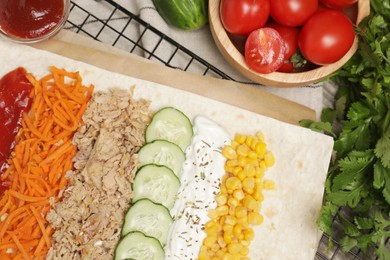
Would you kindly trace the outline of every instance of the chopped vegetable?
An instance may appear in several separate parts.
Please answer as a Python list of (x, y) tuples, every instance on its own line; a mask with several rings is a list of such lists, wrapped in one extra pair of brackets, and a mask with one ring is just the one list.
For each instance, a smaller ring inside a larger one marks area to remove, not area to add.
[(54, 232), (44, 217), (57, 198), (58, 194), (67, 184), (65, 173), (72, 168), (72, 159), (76, 152), (76, 148), (71, 143), (73, 134), (81, 122), (81, 117), (86, 108), (94, 87), (83, 87), (79, 74), (65, 71), (51, 66), (51, 73), (39, 80), (35, 79), (33, 75), (27, 74), (27, 78), (34, 87), (34, 97), (30, 113), (23, 116), (22, 127), (16, 137), (16, 145), (9, 162), (10, 166), (1, 178), (8, 178), (10, 189), (6, 190), (0, 201), (0, 258), (21, 258), (28, 259), (44, 257), (51, 246), (50, 236)]
[(341, 224), (342, 232), (341, 244), (345, 252), (357, 246), (365, 254), (373, 250), (378, 259), (390, 259), (390, 253), (388, 245), (390, 237), (390, 51), (390, 8), (389, 1), (373, 0), (371, 4), (371, 14), (359, 26), (359, 49), (347, 64), (335, 74), (332, 78), (340, 87), (336, 96), (335, 109), (325, 109), (322, 114), (322, 122), (303, 121), (302, 125), (331, 134), (335, 137), (335, 157), (330, 166), (326, 185), (324, 205), (318, 223), (319, 227), (330, 236), (330, 246), (332, 246), (333, 231), (332, 227), (334, 219)]
[(219, 259), (229, 259), (226, 257), (237, 257), (235, 259), (241, 259), (249, 254), (249, 246), (254, 236), (254, 231), (251, 225), (260, 225), (263, 221), (263, 216), (259, 213), (262, 201), (264, 200), (263, 190), (276, 188), (274, 182), (270, 180), (263, 180), (265, 170), (274, 165), (275, 159), (271, 151), (267, 151), (263, 136), (260, 132), (255, 136), (248, 136), (237, 134), (231, 144), (223, 148), (222, 154), (227, 160), (225, 164), (225, 168), (226, 174), (223, 176), (220, 191), (216, 196), (217, 208), (209, 210), (208, 215), (210, 219), (205, 226), (205, 231), (207, 235), (200, 250), (200, 254), (199, 259), (211, 259), (216, 256)]

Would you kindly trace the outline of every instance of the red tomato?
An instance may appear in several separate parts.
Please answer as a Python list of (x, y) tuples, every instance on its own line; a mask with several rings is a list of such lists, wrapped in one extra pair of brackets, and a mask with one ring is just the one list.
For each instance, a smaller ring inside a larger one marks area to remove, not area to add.
[(323, 4), (327, 6), (332, 8), (343, 9), (347, 7), (351, 6), (359, 0), (320, 0)]
[(248, 37), (246, 41), (245, 48), (245, 60), (248, 66), (253, 70), (259, 73), (270, 73), (276, 71), (283, 64), (284, 58), (285, 48), (286, 50), (285, 44), (279, 33), (275, 30), (271, 28), (261, 28), (252, 32)]
[(314, 14), (317, 9), (318, 5), (318, 0), (274, 0), (270, 1), (271, 6), (270, 14), (273, 19), (280, 24), (288, 26), (298, 26), (303, 25), (308, 18), (313, 14)]
[(222, 0), (220, 4), (220, 15), (222, 23), (225, 29), (229, 32), (233, 34), (244, 35), (249, 35), (253, 31), (264, 26), (269, 16), (270, 10), (270, 0), (255, 0), (257, 1), (249, 0)]
[(314, 14), (305, 24), (300, 32), (298, 44), (302, 55), (308, 60), (317, 65), (323, 65), (335, 62), (342, 58), (348, 51), (352, 45), (354, 40), (354, 28), (348, 17), (339, 10), (329, 9)]
[(282, 65), (277, 71), (280, 72), (289, 73), (294, 71), (294, 64), (292, 62), (288, 61), (285, 60)]
[(288, 61), (291, 57), (296, 51), (298, 47), (298, 43), (299, 31), (296, 27), (292, 27), (281, 25), (277, 23), (273, 22), (270, 23), (266, 26), (275, 29), (280, 35), (284, 41), (285, 43), (286, 48), (284, 56), (284, 63), (280, 69), (278, 69), (278, 71), (287, 72), (291, 72), (293, 69), (293, 65), (292, 63)]

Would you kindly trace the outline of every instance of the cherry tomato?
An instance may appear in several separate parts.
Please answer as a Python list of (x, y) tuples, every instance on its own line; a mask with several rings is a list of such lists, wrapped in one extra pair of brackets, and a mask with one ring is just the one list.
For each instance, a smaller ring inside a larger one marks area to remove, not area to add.
[(277, 69), (278, 73), (279, 72), (289, 73), (294, 71), (294, 64), (292, 62), (288, 61), (285, 60), (280, 68)]
[(343, 9), (347, 7), (351, 6), (359, 0), (320, 0), (324, 5), (332, 8)]
[(354, 29), (352, 24), (348, 17), (339, 10), (329, 9), (314, 14), (305, 24), (301, 30), (299, 37), (298, 44), (302, 55), (308, 60), (317, 65), (323, 65), (335, 62), (342, 58), (348, 51), (352, 45), (354, 40)]
[(299, 31), (296, 27), (292, 27), (281, 25), (277, 23), (273, 22), (266, 24), (266, 26), (275, 29), (280, 35), (281, 36), (285, 43), (286, 48), (285, 52), (284, 57), (285, 58), (284, 63), (281, 68), (277, 69), (279, 70), (277, 71), (290, 72), (293, 70), (293, 65), (292, 63), (288, 61), (291, 57), (296, 51), (298, 47), (298, 43)]
[(249, 35), (253, 31), (264, 26), (269, 16), (270, 10), (270, 0), (255, 0), (257, 1), (249, 0), (222, 0), (220, 4), (220, 15), (222, 23), (225, 29), (229, 32), (233, 34), (244, 35)]
[(288, 26), (298, 26), (303, 25), (308, 18), (313, 14), (314, 14), (317, 9), (318, 5), (318, 0), (274, 0), (270, 1), (271, 7), (270, 14), (273, 19), (280, 24)]
[(246, 41), (245, 48), (245, 60), (248, 66), (253, 70), (259, 73), (270, 73), (276, 71), (283, 63), (284, 59), (284, 55), (286, 47), (284, 42), (279, 33), (275, 30), (271, 28), (261, 28), (252, 32), (248, 37)]

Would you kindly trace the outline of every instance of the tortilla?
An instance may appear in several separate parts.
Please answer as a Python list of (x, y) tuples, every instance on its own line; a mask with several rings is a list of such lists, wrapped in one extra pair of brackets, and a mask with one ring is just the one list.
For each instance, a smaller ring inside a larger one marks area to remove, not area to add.
[(94, 84), (96, 91), (116, 87), (129, 89), (134, 86), (134, 99), (143, 98), (151, 100), (151, 109), (156, 110), (165, 106), (173, 106), (181, 110), (192, 120), (197, 114), (207, 116), (225, 128), (233, 139), (234, 133), (255, 134), (258, 130), (263, 131), (268, 148), (272, 151), (276, 159), (275, 165), (267, 170), (264, 178), (273, 180), (276, 184), (276, 190), (266, 191), (261, 211), (265, 218), (263, 224), (255, 228), (255, 238), (250, 247), (250, 258), (255, 259), (313, 259), (322, 234), (316, 226), (316, 222), (321, 208), (324, 189), (324, 185), (333, 146), (333, 141), (331, 137), (297, 126), (289, 124), (198, 95), (151, 82), (111, 72), (80, 62), (27, 46), (4, 42), (0, 42), (0, 76), (21, 65), (38, 78), (46, 74), (49, 66), (53, 65), (71, 71), (79, 71), (85, 85)]

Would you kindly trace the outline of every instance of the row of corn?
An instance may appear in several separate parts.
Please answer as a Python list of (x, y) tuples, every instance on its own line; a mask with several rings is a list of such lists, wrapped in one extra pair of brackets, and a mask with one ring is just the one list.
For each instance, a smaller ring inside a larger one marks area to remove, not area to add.
[(205, 226), (205, 231), (207, 235), (200, 250), (199, 259), (248, 259), (249, 249), (250, 244), (254, 237), (254, 231), (253, 226), (260, 225), (263, 221), (263, 217), (260, 213), (261, 204), (264, 199), (263, 190), (271, 190), (275, 188), (273, 181), (263, 179), (265, 171), (268, 167), (274, 165), (275, 159), (273, 153), (267, 150), (263, 134), (259, 131), (255, 136), (236, 134), (234, 139), (231, 144), (224, 147), (221, 154), (226, 158), (225, 171), (220, 188), (220, 192), (215, 197), (217, 207), (209, 210), (208, 215), (210, 219)]

